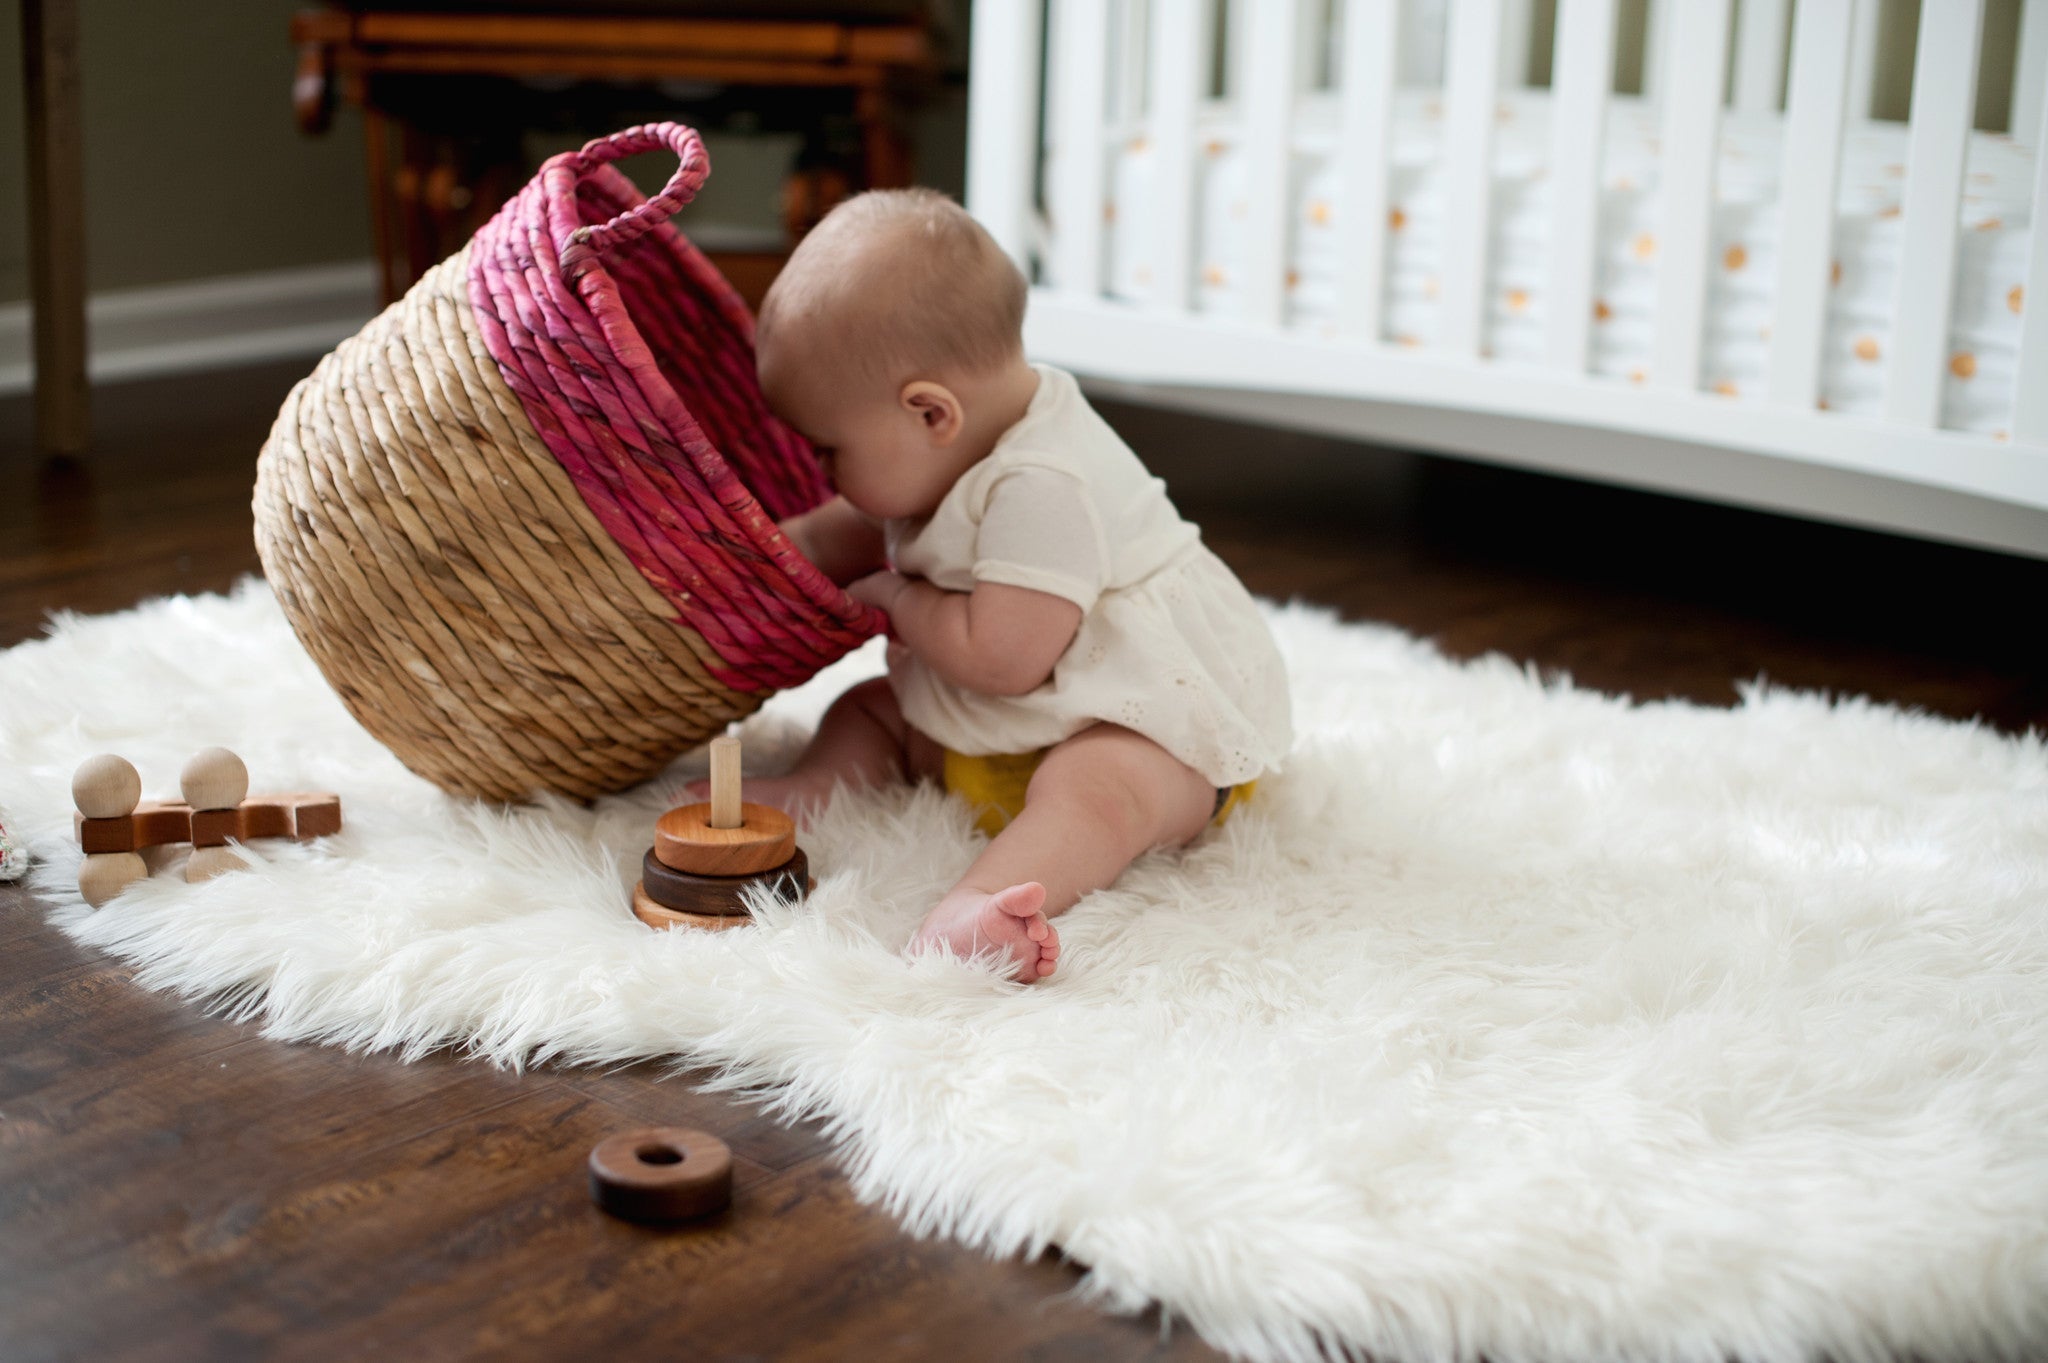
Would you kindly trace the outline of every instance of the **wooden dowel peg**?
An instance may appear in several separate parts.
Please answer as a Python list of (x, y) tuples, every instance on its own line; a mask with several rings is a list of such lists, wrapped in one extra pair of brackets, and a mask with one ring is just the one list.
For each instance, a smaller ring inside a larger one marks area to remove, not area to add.
[(736, 829), (742, 827), (741, 770), (741, 746), (738, 737), (723, 735), (710, 742), (710, 793), (711, 815), (708, 826), (715, 829)]

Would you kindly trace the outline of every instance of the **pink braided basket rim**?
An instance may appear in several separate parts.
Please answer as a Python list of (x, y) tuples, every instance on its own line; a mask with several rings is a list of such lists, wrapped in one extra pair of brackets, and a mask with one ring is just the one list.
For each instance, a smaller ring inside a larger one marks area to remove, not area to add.
[[(775, 522), (824, 500), (830, 491), (812, 449), (768, 413), (753, 376), (753, 318), (735, 291), (667, 219), (692, 198), (710, 170), (699, 134), (677, 123), (656, 123), (628, 129), (553, 158), (473, 239), (468, 293), (485, 346), (537, 432), (619, 548), (723, 661), (709, 669), (723, 684), (748, 692), (796, 685), (884, 628), (885, 616), (848, 596), (795, 548)], [(689, 375), (698, 387), (687, 403), (665, 375), (621, 288), (665, 272), (688, 286), (633, 300), (674, 340), (698, 345), (717, 373)], [(663, 147), (674, 151), (681, 164), (662, 192), (646, 199), (608, 162)], [(708, 436), (692, 405), (727, 430), (744, 429), (755, 447), (736, 450), (760, 495)]]

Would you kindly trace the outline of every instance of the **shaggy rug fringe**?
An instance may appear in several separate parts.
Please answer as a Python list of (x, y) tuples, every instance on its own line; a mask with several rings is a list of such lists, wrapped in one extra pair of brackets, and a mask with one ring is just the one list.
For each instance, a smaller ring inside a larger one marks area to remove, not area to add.
[[(415, 1057), (448, 1046), (503, 1066), (663, 1057), (714, 1070), (712, 1085), (827, 1122), (859, 1191), (910, 1228), (1011, 1256), (1056, 1246), (1090, 1268), (1080, 1290), (1114, 1311), (1152, 1304), (1244, 1359), (1781, 1361), (2022, 1358), (2048, 1347), (2048, 762), (2041, 742), (1871, 704), (1751, 686), (1733, 710), (1625, 702), (1492, 658), (1456, 665), (1410, 637), (1295, 606), (1271, 611), (1293, 674), (1300, 745), (1248, 811), (1183, 855), (1154, 855), (1062, 920), (1063, 969), (1048, 986), (1015, 987), (977, 963), (899, 957), (901, 943), (977, 846), (966, 811), (926, 788), (841, 799), (804, 839), (820, 884), (801, 908), (762, 901), (752, 932), (651, 934), (625, 914), (624, 897), (656, 815), (702, 765), (690, 758), (648, 788), (585, 808), (554, 801), (511, 811), (453, 802), (411, 775), (352, 723), (298, 646), (260, 582), (225, 597), (167, 599), (116, 617), (57, 619), (49, 637), (0, 654), (0, 802), (32, 847), (52, 922), (137, 967), (137, 977), (287, 1038)], [(162, 873), (95, 914), (76, 901), (67, 780), (77, 760), (110, 749), (138, 763), (149, 794), (170, 794), (185, 756), (219, 742), (245, 756), (257, 787), (340, 790), (350, 826), (320, 845), (257, 844), (253, 869), (196, 887)], [(880, 667), (869, 649), (775, 701), (743, 727), (753, 772), (786, 765), (832, 695)]]

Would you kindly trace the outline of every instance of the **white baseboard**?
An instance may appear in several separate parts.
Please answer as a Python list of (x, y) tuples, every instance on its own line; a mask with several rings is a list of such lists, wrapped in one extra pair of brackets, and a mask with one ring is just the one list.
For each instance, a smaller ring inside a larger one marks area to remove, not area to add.
[[(359, 329), (378, 310), (375, 264), (367, 260), (218, 277), (171, 285), (96, 294), (88, 300), (89, 374), (93, 382), (112, 382), (323, 353)], [(0, 305), (0, 396), (25, 393), (34, 386), (30, 307), (26, 302)]]

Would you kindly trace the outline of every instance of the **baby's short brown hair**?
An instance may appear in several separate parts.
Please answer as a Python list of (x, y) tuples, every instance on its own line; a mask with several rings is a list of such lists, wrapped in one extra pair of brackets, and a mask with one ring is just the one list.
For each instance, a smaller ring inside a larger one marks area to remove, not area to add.
[(960, 205), (934, 190), (916, 188), (867, 191), (836, 206), (801, 242), (764, 299), (757, 327), (757, 341), (764, 347), (800, 329), (816, 328), (840, 339), (851, 364), (890, 385), (949, 372), (978, 372), (1021, 354), (1027, 284), (1021, 272), (984, 229)]

